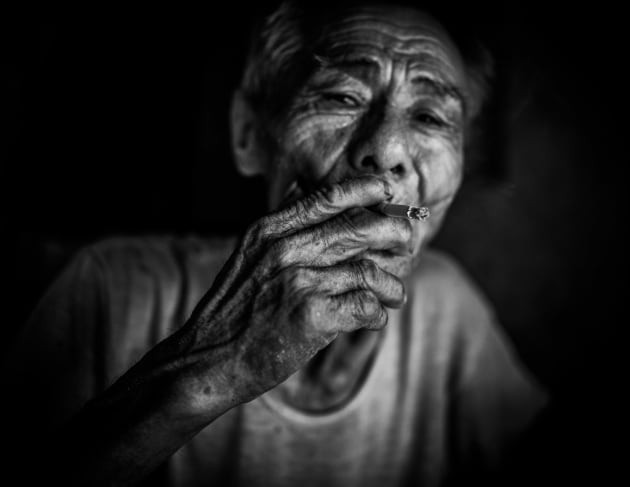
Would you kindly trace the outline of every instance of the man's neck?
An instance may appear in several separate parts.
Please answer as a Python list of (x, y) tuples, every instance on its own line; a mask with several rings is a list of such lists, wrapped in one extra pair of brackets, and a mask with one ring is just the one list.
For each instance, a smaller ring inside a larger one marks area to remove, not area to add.
[(303, 368), (278, 387), (275, 393), (279, 395), (282, 401), (298, 409), (310, 412), (322, 412), (340, 407), (352, 398), (362, 386), (384, 337), (384, 332), (378, 332), (366, 330), (359, 330), (354, 332), (341, 334), (327, 347), (323, 349)]

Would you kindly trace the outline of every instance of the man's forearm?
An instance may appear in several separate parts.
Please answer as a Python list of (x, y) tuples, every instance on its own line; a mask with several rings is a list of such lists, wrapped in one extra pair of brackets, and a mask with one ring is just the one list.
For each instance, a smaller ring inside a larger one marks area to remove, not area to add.
[(184, 393), (186, 374), (175, 367), (160, 367), (152, 368), (141, 362), (101, 395), (91, 401), (59, 432), (62, 445), (51, 445), (54, 450), (51, 467), (55, 475), (67, 485), (132, 485), (138, 483), (202, 429), (230, 408), (219, 397), (206, 399), (204, 414), (192, 414), (193, 408), (187, 408), (183, 401), (187, 400)]

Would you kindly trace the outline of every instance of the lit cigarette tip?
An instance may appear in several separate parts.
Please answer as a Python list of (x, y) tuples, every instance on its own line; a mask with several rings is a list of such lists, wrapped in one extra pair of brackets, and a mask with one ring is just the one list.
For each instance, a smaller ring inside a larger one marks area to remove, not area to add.
[(421, 220), (419, 221), (424, 221), (430, 217), (430, 210), (426, 207), (411, 207), (410, 205), (408, 212), (408, 217), (414, 219)]

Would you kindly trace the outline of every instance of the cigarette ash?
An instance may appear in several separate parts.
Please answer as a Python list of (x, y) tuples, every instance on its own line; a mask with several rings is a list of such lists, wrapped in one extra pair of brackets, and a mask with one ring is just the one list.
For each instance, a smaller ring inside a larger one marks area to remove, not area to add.
[(423, 221), (429, 218), (430, 212), (427, 207), (409, 207), (407, 214), (407, 218), (414, 219)]

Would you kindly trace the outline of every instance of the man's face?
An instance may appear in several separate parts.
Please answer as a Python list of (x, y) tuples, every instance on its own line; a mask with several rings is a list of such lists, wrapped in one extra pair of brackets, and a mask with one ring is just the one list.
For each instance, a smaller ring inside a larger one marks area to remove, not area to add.
[(408, 273), (423, 243), (436, 232), (461, 182), (464, 117), (463, 93), (467, 92), (463, 65), (458, 53), (445, 31), (432, 19), (416, 11), (383, 7), (372, 7), (353, 10), (329, 25), (317, 46), (316, 68), (295, 93), (286, 114), (273, 129), (277, 148), (270, 170), (270, 205), (276, 208), (322, 185), (369, 173), (388, 179), (394, 191), (393, 203), (430, 207), (432, 217), (426, 222), (413, 222), (413, 254), (405, 257), (387, 255), (384, 251), (366, 255), (384, 268), (400, 276)]

